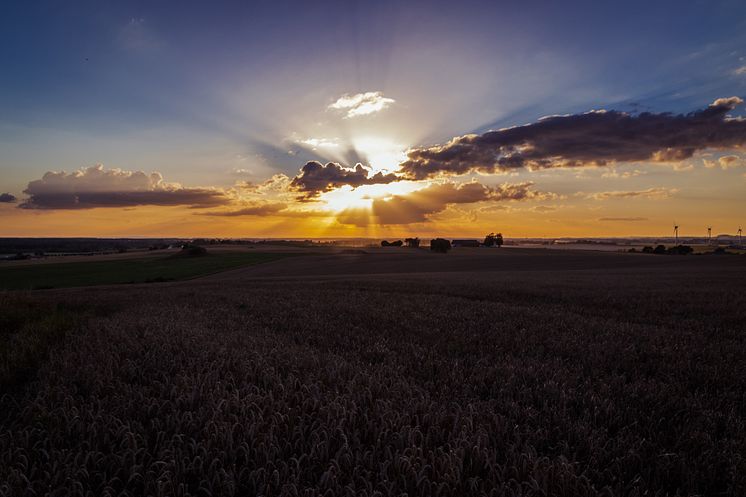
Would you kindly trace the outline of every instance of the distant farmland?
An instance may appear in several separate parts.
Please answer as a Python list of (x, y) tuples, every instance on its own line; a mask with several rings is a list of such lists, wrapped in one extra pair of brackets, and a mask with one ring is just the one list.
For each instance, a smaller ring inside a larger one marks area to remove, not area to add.
[(746, 294), (743, 290), (746, 256), (668, 256), (513, 249), (458, 251), (445, 255), (403, 249), (291, 258), (275, 264), (258, 265), (183, 282), (28, 292), (0, 292), (2, 389), (8, 393), (0, 398), (0, 496), (58, 495), (473, 496), (746, 496)]
[(223, 251), (210, 253), (200, 257), (185, 257), (180, 254), (106, 260), (99, 260), (94, 256), (91, 261), (73, 262), (62, 262), (15, 265), (0, 265), (0, 290), (41, 289), (110, 284), (158, 282), (186, 279), (238, 267), (276, 260), (289, 255), (280, 253), (238, 252)]

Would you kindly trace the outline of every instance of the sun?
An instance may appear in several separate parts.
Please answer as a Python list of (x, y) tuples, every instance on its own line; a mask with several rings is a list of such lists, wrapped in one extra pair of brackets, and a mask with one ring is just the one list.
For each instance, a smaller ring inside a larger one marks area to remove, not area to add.
[(371, 210), (374, 200), (385, 200), (397, 195), (405, 195), (429, 186), (429, 182), (422, 182), (402, 181), (393, 183), (385, 184), (364, 185), (356, 188), (346, 185), (337, 189), (322, 194), (320, 198), (326, 205), (327, 209), (337, 212), (354, 209), (359, 210)]
[(351, 139), (352, 146), (359, 154), (367, 160), (369, 166), (374, 173), (379, 172), (394, 172), (399, 169), (399, 164), (406, 159), (406, 146), (395, 142), (391, 139), (373, 136), (362, 136)]

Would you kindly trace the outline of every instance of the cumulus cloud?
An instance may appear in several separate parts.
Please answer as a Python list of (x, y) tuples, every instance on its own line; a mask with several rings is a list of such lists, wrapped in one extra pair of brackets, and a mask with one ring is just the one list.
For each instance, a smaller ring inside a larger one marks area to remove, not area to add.
[(13, 195), (9, 193), (1, 193), (0, 196), (0, 203), (15, 203), (18, 199)]
[(654, 187), (645, 190), (635, 191), (611, 191), (594, 193), (587, 196), (589, 198), (599, 200), (603, 200), (617, 198), (639, 198), (666, 199), (678, 191), (675, 189), (670, 189), (662, 187)]
[(385, 225), (408, 224), (427, 221), (430, 215), (438, 213), (455, 204), (467, 204), (485, 201), (512, 201), (553, 198), (554, 194), (532, 191), (533, 182), (510, 184), (506, 183), (495, 187), (489, 187), (476, 182), (462, 184), (446, 183), (434, 184), (405, 195), (396, 195), (386, 198), (373, 199), (370, 212), (364, 210), (354, 209), (343, 211), (337, 218), (340, 223), (364, 226), (372, 223)]
[(598, 219), (599, 221), (606, 222), (636, 222), (647, 221), (649, 218), (641, 217), (603, 217)]
[(118, 169), (106, 169), (100, 164), (69, 173), (63, 172), (46, 172), (41, 179), (30, 182), (24, 192), (28, 197), (18, 206), (27, 209), (84, 209), (100, 207), (129, 207), (141, 205), (157, 205), (164, 206), (187, 205), (194, 207), (209, 207), (226, 204), (231, 200), (222, 190), (211, 188), (187, 188), (175, 183), (165, 183), (160, 173), (147, 174), (141, 171), (125, 171)]
[(743, 158), (736, 155), (727, 155), (718, 158), (717, 161), (713, 160), (706, 159), (702, 160), (707, 168), (714, 168), (719, 167), (724, 170), (733, 168), (742, 167), (746, 166), (746, 162)]
[(746, 65), (745, 65), (735, 69), (733, 72), (734, 75), (746, 75)]
[(377, 91), (375, 92), (368, 92), (351, 95), (345, 94), (329, 105), (328, 109), (337, 110), (345, 111), (345, 118), (351, 118), (370, 114), (382, 111), (395, 102), (395, 100), (384, 96), (382, 92)]
[(373, 184), (385, 184), (398, 181), (399, 177), (393, 174), (384, 174), (379, 172), (369, 177), (370, 169), (358, 163), (353, 169), (346, 168), (337, 163), (330, 162), (324, 165), (316, 161), (310, 161), (303, 166), (299, 175), (293, 178), (289, 185), (290, 188), (303, 194), (303, 199), (309, 199), (317, 196), (321, 193), (346, 185), (354, 187)]
[(646, 112), (635, 114), (618, 111), (592, 111), (581, 114), (545, 117), (531, 124), (458, 137), (443, 145), (408, 150), (407, 158), (401, 165), (401, 171), (407, 178), (419, 180), (444, 175), (458, 175), (476, 172), (488, 174), (526, 168), (532, 170), (545, 168), (612, 165), (621, 162), (644, 161), (669, 162), (685, 160), (702, 149), (732, 149), (746, 145), (746, 119), (728, 117), (727, 113), (743, 102), (739, 97), (719, 98), (706, 108), (686, 114), (654, 113)]

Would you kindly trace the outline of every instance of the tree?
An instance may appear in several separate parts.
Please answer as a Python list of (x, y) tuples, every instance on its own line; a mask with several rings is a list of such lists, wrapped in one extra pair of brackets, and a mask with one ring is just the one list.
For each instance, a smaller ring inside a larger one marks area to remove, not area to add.
[(486, 236), (484, 240), (483, 245), (489, 247), (497, 246), (498, 247), (502, 246), (504, 241), (501, 233), (491, 233)]
[(418, 238), (405, 238), (405, 243), (408, 247), (413, 248), (418, 248), (420, 245), (420, 239)]
[(443, 253), (447, 253), (451, 248), (451, 244), (449, 240), (443, 239), (441, 238), (431, 239), (430, 246), (431, 250), (437, 252)]

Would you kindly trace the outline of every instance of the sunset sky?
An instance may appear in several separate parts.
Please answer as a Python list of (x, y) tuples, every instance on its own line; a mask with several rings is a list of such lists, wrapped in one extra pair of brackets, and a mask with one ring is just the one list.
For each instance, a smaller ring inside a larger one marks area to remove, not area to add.
[(746, 223), (746, 7), (744, 0), (587, 2), (491, 1), (427, 2), (383, 1), (289, 2), (279, 0), (246, 2), (70, 2), (50, 1), (6, 2), (0, 14), (0, 236), (327, 237), (477, 236), (496, 230), (510, 237), (670, 235), (675, 221), (685, 236), (732, 233)]

